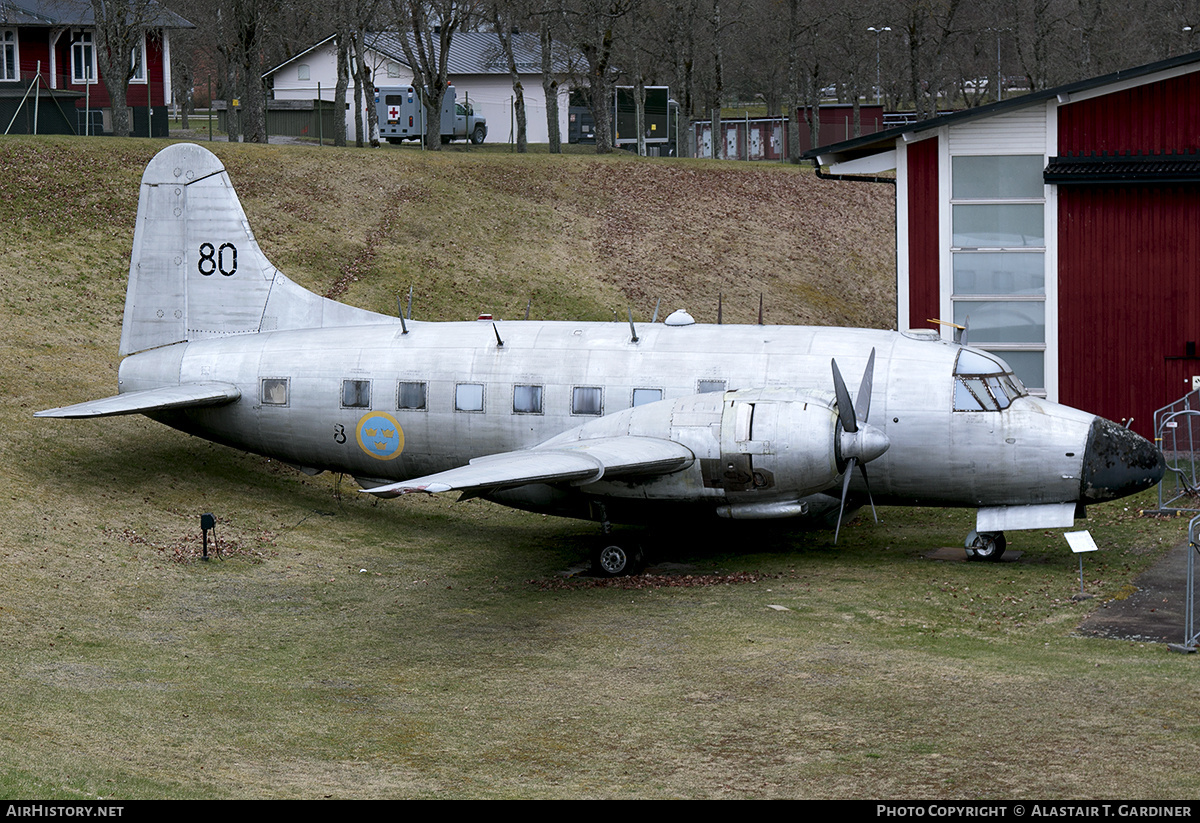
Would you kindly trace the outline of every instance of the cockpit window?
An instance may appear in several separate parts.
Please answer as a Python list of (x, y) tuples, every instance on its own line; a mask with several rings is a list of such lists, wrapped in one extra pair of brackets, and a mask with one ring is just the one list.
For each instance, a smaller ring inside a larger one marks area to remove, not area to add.
[(955, 370), (955, 388), (954, 411), (1000, 411), (1009, 407), (1014, 399), (1028, 393), (1025, 388), (1007, 365), (980, 352), (964, 348), (960, 351)]

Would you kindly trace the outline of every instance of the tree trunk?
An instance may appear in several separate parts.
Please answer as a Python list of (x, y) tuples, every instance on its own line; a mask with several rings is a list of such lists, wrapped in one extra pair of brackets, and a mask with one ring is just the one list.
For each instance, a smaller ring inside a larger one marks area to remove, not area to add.
[(559, 85), (554, 72), (552, 49), (552, 39), (547, 14), (543, 14), (539, 28), (541, 51), (542, 84), (545, 98), (549, 148), (550, 154), (561, 154), (561, 135), (559, 119), (558, 90)]

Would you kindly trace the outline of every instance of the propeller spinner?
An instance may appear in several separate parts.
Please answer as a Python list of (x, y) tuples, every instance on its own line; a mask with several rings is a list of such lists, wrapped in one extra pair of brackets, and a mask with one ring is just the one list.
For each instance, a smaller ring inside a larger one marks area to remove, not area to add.
[(839, 535), (850, 481), (856, 464), (862, 475), (874, 517), (878, 520), (870, 490), (865, 464), (885, 453), (890, 444), (886, 435), (882, 430), (867, 424), (872, 390), (875, 352), (872, 348), (861, 382), (856, 403), (852, 404), (848, 390), (835, 360), (831, 361), (840, 427), (837, 437), (838, 452), (845, 463), (841, 500), (835, 535), (835, 545)]

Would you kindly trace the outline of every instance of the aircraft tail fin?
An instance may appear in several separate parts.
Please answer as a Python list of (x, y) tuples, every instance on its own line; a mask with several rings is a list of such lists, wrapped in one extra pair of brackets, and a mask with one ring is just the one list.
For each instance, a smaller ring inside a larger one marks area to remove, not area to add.
[(171, 145), (153, 157), (142, 177), (120, 348), (122, 355), (189, 340), (273, 330), (374, 323), (395, 323), (397, 319), (340, 304), (312, 293), (293, 283), (271, 264), (258, 245), (222, 162), (211, 152), (193, 143)]

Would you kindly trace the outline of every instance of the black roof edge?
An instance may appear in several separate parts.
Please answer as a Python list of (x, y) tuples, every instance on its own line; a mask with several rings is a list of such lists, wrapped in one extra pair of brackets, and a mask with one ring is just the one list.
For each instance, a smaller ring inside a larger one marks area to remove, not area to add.
[(1071, 83), (974, 108), (954, 112), (914, 123), (811, 149), (801, 154), (801, 160), (816, 160), (817, 155), (848, 152), (878, 144), (891, 143), (903, 134), (925, 131), (989, 116), (1001, 112), (1018, 109), (1064, 95), (1068, 95), (1152, 74), (1193, 63), (1200, 63), (1200, 50), (1137, 67), (1117, 71), (1110, 74)]

